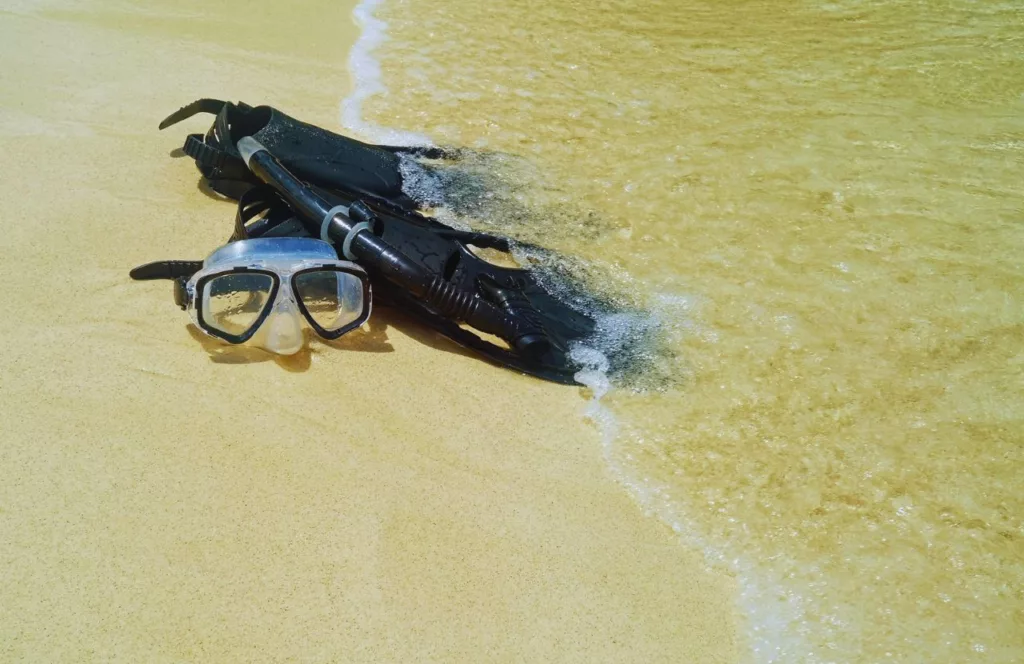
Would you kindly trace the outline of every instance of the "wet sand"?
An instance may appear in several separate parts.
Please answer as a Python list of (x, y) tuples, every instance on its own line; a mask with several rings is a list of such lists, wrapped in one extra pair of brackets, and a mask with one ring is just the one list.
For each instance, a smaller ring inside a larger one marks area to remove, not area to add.
[(245, 5), (178, 4), (173, 11), (127, 3), (68, 6), (24, 3), (0, 14), (0, 121), (1, 275), (8, 291), (0, 336), (0, 654), (1, 661), (735, 661), (737, 652), (732, 580), (710, 572), (658, 521), (644, 517), (606, 470), (597, 434), (579, 417), (585, 402), (578, 390), (545, 384), (485, 364), (390, 312), (378, 311), (371, 330), (287, 360), (231, 353), (202, 340), (172, 303), (169, 283), (132, 283), (126, 274), (134, 265), (164, 258), (201, 258), (230, 235), (233, 207), (202, 194), (194, 166), (169, 156), (189, 131), (206, 131), (208, 115), (162, 133), (155, 126), (169, 112), (202, 95), (271, 105), (335, 129), (340, 99), (350, 85), (343, 63), (356, 33), (347, 3), (301, 3), (253, 12)]

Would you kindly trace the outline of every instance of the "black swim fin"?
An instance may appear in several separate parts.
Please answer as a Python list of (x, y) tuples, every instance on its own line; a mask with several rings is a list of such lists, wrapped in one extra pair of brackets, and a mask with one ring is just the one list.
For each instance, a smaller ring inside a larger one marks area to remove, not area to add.
[(430, 158), (453, 157), (453, 152), (439, 148), (386, 146), (368, 144), (300, 121), (270, 106), (250, 106), (241, 102), (237, 104), (211, 99), (200, 99), (180, 109), (163, 120), (158, 127), (162, 130), (199, 113), (215, 114), (216, 118), (206, 134), (190, 134), (181, 150), (194, 159), (213, 191), (236, 200), (250, 188), (261, 183), (247, 169), (236, 148), (237, 139), (250, 135), (265, 146), (292, 172), (305, 181), (330, 189), (339, 188), (358, 196), (367, 197), (409, 210), (417, 209), (417, 204), (403, 192), (399, 152)]

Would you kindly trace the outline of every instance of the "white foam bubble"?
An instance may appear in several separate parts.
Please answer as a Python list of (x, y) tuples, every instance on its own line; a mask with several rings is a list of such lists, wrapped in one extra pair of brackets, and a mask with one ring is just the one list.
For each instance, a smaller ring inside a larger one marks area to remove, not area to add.
[(353, 80), (352, 91), (341, 103), (341, 125), (366, 140), (386, 145), (427, 146), (434, 145), (429, 137), (422, 134), (394, 128), (383, 127), (367, 121), (363, 118), (363, 104), (373, 96), (387, 94), (387, 89), (383, 82), (382, 70), (373, 52), (387, 40), (387, 23), (373, 15), (384, 0), (363, 0), (353, 9), (353, 15), (362, 32), (350, 52), (348, 65)]
[(399, 154), (399, 168), (402, 178), (402, 188), (403, 192), (423, 206), (430, 208), (441, 206), (444, 202), (444, 193), (443, 184), (438, 176), (425, 168), (414, 156), (407, 154)]

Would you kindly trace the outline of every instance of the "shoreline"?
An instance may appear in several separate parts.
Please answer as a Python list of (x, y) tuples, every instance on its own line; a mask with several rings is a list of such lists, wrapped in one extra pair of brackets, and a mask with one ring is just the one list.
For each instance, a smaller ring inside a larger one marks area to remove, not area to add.
[(363, 105), (375, 96), (387, 94), (379, 62), (373, 53), (388, 40), (387, 23), (375, 16), (375, 12), (385, 0), (360, 0), (352, 9), (353, 19), (359, 27), (359, 34), (352, 46), (347, 61), (348, 70), (352, 80), (350, 92), (341, 101), (340, 121), (342, 129), (349, 131), (362, 140), (385, 145), (431, 146), (434, 142), (425, 135), (405, 130), (384, 127), (367, 121), (363, 115)]
[(187, 132), (206, 130), (208, 116), (160, 133), (155, 124), (174, 109), (202, 96), (271, 104), (312, 123), (335, 127), (348, 47), (357, 40), (348, 5), (326, 8), (312, 2), (255, 16), (240, 4), (180, 6), (172, 13), (144, 4), (98, 4), (82, 9), (42, 9), (0, 17), (7, 66), (0, 138), (8, 155), (0, 174), (9, 225), (0, 270), (11, 286), (13, 315), (0, 322), (9, 349), (0, 359), (4, 440), (0, 446), (0, 557), (8, 571), (0, 588), (0, 658), (153, 661), (276, 661), (293, 657), (321, 661), (479, 661), (483, 656), (532, 661), (736, 661), (735, 582), (709, 570), (660, 523), (645, 516), (608, 474), (595, 433), (579, 416), (584, 403), (574, 389), (549, 385), (486, 364), (396, 315), (380, 315), (372, 332), (333, 345), (317, 344), (292, 362), (268, 359), (237, 364), (191, 337), (165, 283), (131, 283), (126, 274), (133, 265), (163, 258), (200, 258), (227, 239), (234, 212), (230, 204), (199, 195), (194, 165), (168, 157)]

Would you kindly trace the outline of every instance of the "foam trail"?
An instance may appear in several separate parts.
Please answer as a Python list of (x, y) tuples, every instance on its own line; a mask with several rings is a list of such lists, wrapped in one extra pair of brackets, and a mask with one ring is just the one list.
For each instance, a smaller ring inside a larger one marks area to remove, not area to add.
[(367, 122), (362, 115), (363, 104), (371, 97), (387, 93), (379, 63), (372, 53), (387, 40), (387, 23), (374, 16), (374, 12), (384, 0), (362, 0), (353, 11), (353, 15), (362, 32), (350, 52), (348, 64), (353, 81), (352, 91), (341, 103), (341, 125), (370, 141), (387, 145), (430, 146), (434, 143), (425, 135), (386, 127)]
[(616, 442), (622, 434), (618, 417), (600, 401), (612, 388), (607, 372), (610, 362), (600, 350), (580, 344), (571, 349), (570, 356), (583, 368), (574, 376), (577, 381), (590, 389), (592, 394), (583, 415), (597, 426), (606, 463), (616, 481), (624, 486), (648, 517), (655, 517), (670, 527), (685, 545), (701, 550), (708, 564), (733, 574), (736, 578), (739, 591), (738, 608), (746, 618), (745, 633), (751, 659), (758, 664), (780, 664), (784, 662), (816, 662), (827, 661), (814, 654), (798, 629), (804, 621), (803, 598), (767, 575), (744, 558), (728, 555), (688, 525), (667, 488), (647, 478), (640, 478), (615, 455)]

